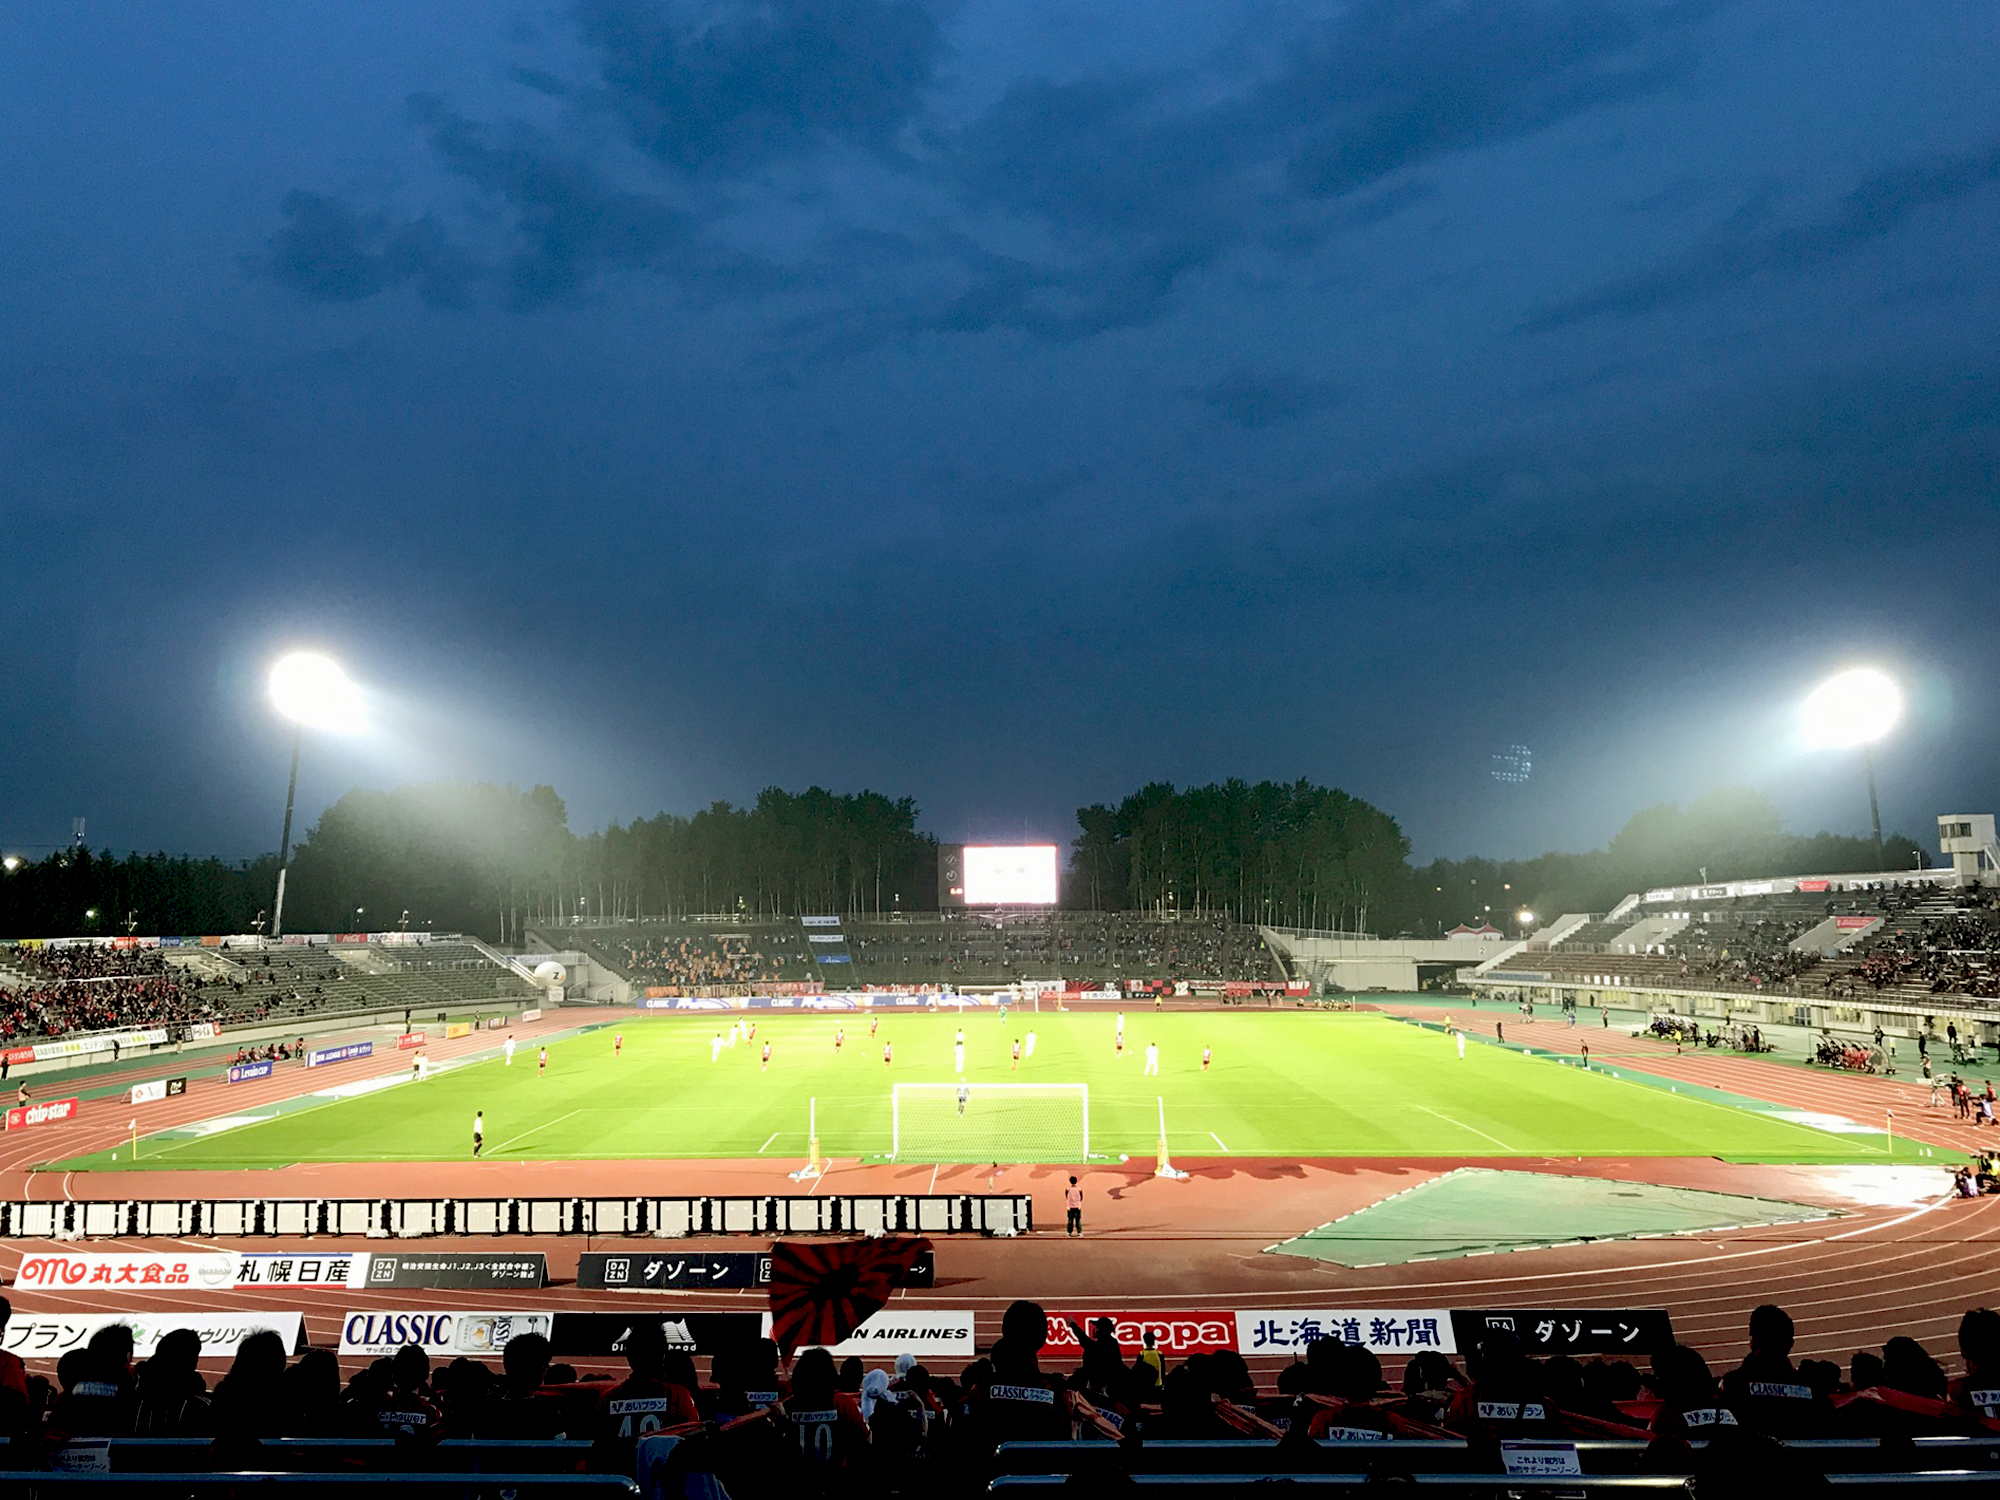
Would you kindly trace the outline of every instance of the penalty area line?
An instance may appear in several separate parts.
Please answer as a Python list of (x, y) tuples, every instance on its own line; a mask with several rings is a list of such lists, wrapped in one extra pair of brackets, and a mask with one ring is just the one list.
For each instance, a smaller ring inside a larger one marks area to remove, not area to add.
[(758, 1149), (758, 1154), (764, 1154), (768, 1147), (776, 1139), (778, 1132), (774, 1131)]
[(1212, 1131), (1209, 1133), (1211, 1138), (1226, 1155), (1230, 1150), (1217, 1134)]
[(1515, 1149), (1487, 1133), (1445, 1114), (1425, 1106), (1417, 1106), (1420, 1110), (1468, 1132), (1478, 1135), (1511, 1154), (1518, 1154)]
[(496, 1155), (512, 1145), (540, 1131), (548, 1128), (581, 1112), (580, 1107), (521, 1133), (494, 1147), (488, 1155)]

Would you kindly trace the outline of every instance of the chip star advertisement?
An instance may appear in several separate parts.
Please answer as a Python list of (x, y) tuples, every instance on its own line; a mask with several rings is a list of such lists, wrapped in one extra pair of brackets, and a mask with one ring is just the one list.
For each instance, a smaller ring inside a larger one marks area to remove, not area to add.
[[(876, 1312), (861, 1323), (846, 1339), (827, 1348), (836, 1357), (889, 1358), (906, 1352), (920, 1358), (972, 1358), (976, 1352), (973, 1311), (927, 1309)], [(772, 1318), (768, 1312), (761, 1315), (761, 1336), (769, 1338)]]
[(963, 856), (964, 903), (968, 906), (1054, 906), (1058, 899), (1058, 850), (1054, 844), (1021, 846), (964, 846)]
[(198, 1334), (202, 1358), (234, 1356), (243, 1341), (256, 1332), (277, 1332), (289, 1354), (303, 1347), (303, 1314), (295, 1312), (124, 1314), (107, 1313), (73, 1314), (37, 1313), (17, 1310), (6, 1327), (1, 1347), (25, 1361), (55, 1361), (70, 1350), (85, 1348), (92, 1336), (105, 1327), (123, 1325), (133, 1332), (133, 1357), (143, 1360), (156, 1352), (160, 1340), (175, 1329), (188, 1329)]
[(75, 1116), (80, 1105), (80, 1098), (71, 1098), (8, 1108), (5, 1115), (5, 1129), (9, 1130), (69, 1120)]
[(530, 1333), (550, 1335), (553, 1315), (549, 1313), (513, 1312), (382, 1311), (349, 1313), (343, 1318), (339, 1353), (386, 1357), (413, 1343), (432, 1355), (482, 1357), (499, 1354), (513, 1338)]

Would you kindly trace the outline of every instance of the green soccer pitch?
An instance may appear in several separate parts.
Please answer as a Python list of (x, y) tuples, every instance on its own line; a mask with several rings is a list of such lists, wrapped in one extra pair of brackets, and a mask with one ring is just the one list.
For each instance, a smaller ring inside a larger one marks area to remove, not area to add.
[[(807, 1156), (810, 1099), (823, 1155), (837, 1159), (888, 1159), (892, 1148), (891, 1085), (935, 1084), (920, 1101), (904, 1098), (900, 1160), (919, 1162), (1081, 1162), (1084, 1158), (1076, 1090), (1023, 1095), (983, 1084), (1087, 1085), (1090, 1160), (1153, 1160), (1163, 1102), (1169, 1148), (1175, 1156), (1262, 1158), (1716, 1157), (1774, 1162), (1845, 1163), (1919, 1159), (1919, 1150), (1870, 1130), (1830, 1132), (1728, 1096), (1694, 1094), (1470, 1040), (1462, 1060), (1451, 1036), (1372, 1014), (1238, 1011), (1158, 1014), (1146, 1007), (1126, 1013), (1124, 1054), (1116, 1053), (1111, 1013), (885, 1013), (873, 1037), (868, 1014), (758, 1014), (756, 1038), (710, 1057), (717, 1017), (632, 1018), (551, 1043), (546, 1075), (538, 1075), (534, 1047), (522, 1046), (510, 1067), (496, 1056), (342, 1100), (306, 1099), (242, 1112), (271, 1117), (206, 1133), (181, 1129), (142, 1138), (136, 1164), (128, 1147), (52, 1165), (71, 1170), (266, 1168), (296, 1163), (467, 1159), (474, 1110), (483, 1111), (487, 1159), (754, 1158), (796, 1164)], [(957, 1114), (953, 1033), (965, 1032), (969, 1107)], [(1011, 1044), (1036, 1032), (1035, 1054), (1012, 1067)], [(326, 1088), (341, 1083), (337, 1066), (299, 1081)], [(1159, 1076), (1142, 1076), (1148, 1042), (1160, 1046)], [(1203, 1046), (1214, 1049), (1210, 1072), (1199, 1066)], [(774, 1053), (767, 1072), (759, 1059), (766, 1040)]]

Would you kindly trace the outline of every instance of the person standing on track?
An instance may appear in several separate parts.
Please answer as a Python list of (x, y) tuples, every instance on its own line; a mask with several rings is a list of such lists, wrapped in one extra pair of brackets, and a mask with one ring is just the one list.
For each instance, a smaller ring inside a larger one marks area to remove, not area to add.
[(483, 1148), (483, 1110), (475, 1112), (472, 1135), (473, 1146), (472, 1155), (474, 1159), (480, 1158)]
[(1065, 1193), (1066, 1215), (1066, 1235), (1071, 1237), (1080, 1236), (1083, 1195), (1076, 1176), (1072, 1175)]

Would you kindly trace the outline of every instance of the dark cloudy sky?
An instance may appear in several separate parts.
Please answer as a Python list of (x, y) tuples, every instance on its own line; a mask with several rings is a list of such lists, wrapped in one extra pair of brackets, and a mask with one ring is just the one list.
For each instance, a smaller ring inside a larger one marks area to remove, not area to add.
[[(1354, 0), (653, 2), (78, 3), (0, 10), (0, 517), (0, 842), (57, 844), (80, 813), (94, 843), (245, 855), (275, 846), (287, 734), (264, 707), (258, 677), (281, 645), (322, 644), (379, 695), (373, 734), (307, 748), (307, 815), (348, 786), (452, 774), (558, 785), (578, 827), (809, 782), (914, 795), (944, 838), (1070, 837), (1072, 809), (1155, 780), (1311, 776), (1396, 813), (1425, 856), (1592, 845), (1639, 806), (1741, 782), (1770, 790), (1797, 827), (1864, 826), (1855, 757), (1801, 752), (1788, 711), (1820, 674), (1865, 659), (1904, 676), (1913, 712), (1880, 754), (1887, 821), (1920, 833), (1935, 813), (2000, 805), (2000, 286), (2000, 34), (1991, 0)], [(1526, 787), (1496, 783), (1489, 757), (1516, 741), (1535, 753)]]

